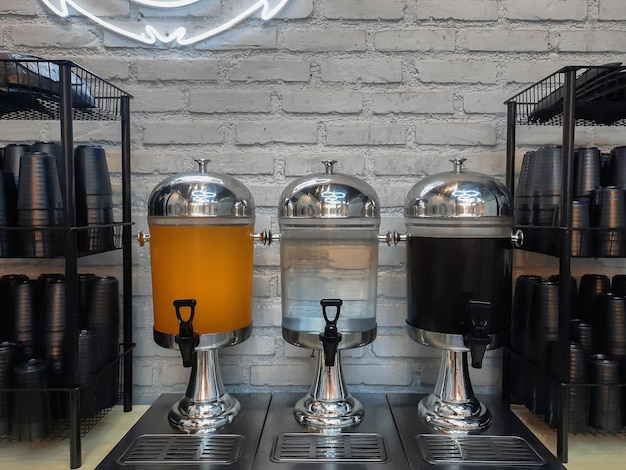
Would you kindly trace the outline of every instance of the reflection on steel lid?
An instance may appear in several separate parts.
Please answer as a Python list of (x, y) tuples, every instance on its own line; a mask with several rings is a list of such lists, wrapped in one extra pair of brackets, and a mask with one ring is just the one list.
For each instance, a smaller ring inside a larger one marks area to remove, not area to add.
[(380, 206), (377, 194), (371, 186), (364, 181), (356, 177), (344, 174), (334, 173), (333, 165), (337, 162), (333, 160), (326, 160), (322, 162), (326, 167), (325, 173), (315, 174), (300, 178), (289, 184), (281, 194), (279, 204), (279, 218), (312, 219), (318, 219), (329, 218), (334, 219), (357, 218), (380, 219)]
[(485, 217), (507, 217), (512, 215), (512, 197), (506, 186), (496, 179), (483, 174), (464, 170), (463, 166), (464, 158), (450, 160), (454, 167), (452, 172), (440, 173), (423, 178), (411, 188), (406, 197), (404, 211), (405, 217), (438, 218), (449, 218), (462, 217), (466, 218)]
[(165, 179), (154, 188), (149, 199), (149, 216), (200, 217), (254, 218), (255, 212), (255, 207), (252, 195), (246, 186), (231, 176), (214, 173), (208, 173), (206, 167), (208, 160), (198, 158), (199, 172), (179, 175)]

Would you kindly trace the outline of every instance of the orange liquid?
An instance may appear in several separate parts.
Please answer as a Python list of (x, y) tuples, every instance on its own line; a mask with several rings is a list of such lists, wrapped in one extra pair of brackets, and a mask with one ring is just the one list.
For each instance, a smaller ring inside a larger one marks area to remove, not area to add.
[[(179, 326), (173, 302), (179, 299), (196, 299), (193, 323), (194, 330), (200, 334), (224, 333), (241, 329), (252, 324), (253, 249), (252, 226), (237, 226), (157, 225), (150, 227), (150, 239), (154, 316), (154, 329), (162, 333), (175, 335), (179, 333)], [(189, 318), (190, 308), (182, 308), (181, 315), (185, 321)]]

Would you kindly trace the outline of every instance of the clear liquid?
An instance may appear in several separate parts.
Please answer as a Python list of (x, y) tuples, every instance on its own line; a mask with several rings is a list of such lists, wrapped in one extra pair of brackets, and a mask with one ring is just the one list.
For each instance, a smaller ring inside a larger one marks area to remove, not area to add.
[[(283, 327), (298, 332), (316, 334), (324, 330), (325, 322), (320, 303), (320, 299), (341, 299), (343, 302), (338, 323), (338, 330), (343, 333), (354, 333), (368, 331), (376, 327), (376, 307), (378, 252), (378, 239), (357, 240), (288, 238), (288, 236), (281, 239), (282, 297)], [(329, 307), (326, 314), (332, 318), (335, 314), (335, 307)]]

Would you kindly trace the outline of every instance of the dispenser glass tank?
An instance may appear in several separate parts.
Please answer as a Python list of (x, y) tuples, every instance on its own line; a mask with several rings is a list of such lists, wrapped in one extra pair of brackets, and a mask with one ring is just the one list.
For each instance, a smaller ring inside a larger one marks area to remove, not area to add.
[(297, 179), (287, 186), (281, 195), (279, 203), (279, 222), (281, 233), (281, 268), (282, 324), (283, 338), (291, 344), (315, 350), (317, 355), (317, 372), (309, 393), (295, 405), (294, 414), (297, 421), (304, 426), (325, 431), (346, 429), (360, 423), (363, 417), (362, 405), (349, 394), (344, 384), (341, 369), (340, 350), (363, 346), (373, 341), (376, 335), (376, 308), (378, 255), (380, 218), (378, 197), (370, 185), (356, 177), (333, 172), (335, 161), (324, 161), (325, 172)]
[(154, 316), (154, 341), (161, 346), (180, 350), (184, 367), (192, 367), (191, 377), (185, 397), (172, 407), (169, 417), (170, 425), (187, 432), (202, 432), (216, 429), (230, 423), (241, 409), (239, 403), (224, 390), (218, 363), (217, 350), (246, 340), (252, 334), (253, 256), (255, 208), (251, 193), (244, 185), (233, 177), (207, 171), (208, 160), (198, 159), (199, 171), (175, 176), (164, 180), (154, 188), (149, 198), (148, 221), (151, 234), (142, 238), (150, 241)]
[(454, 159), (452, 172), (426, 176), (411, 188), (405, 202), (405, 220), (407, 232), (407, 282), (408, 296), (407, 325), (409, 336), (417, 342), (442, 350), (442, 363), (434, 393), (423, 399), (418, 407), (420, 418), (439, 430), (453, 432), (472, 432), (482, 430), (490, 424), (489, 411), (474, 397), (467, 368), (467, 356), (469, 352), (473, 367), (481, 368), (485, 351), (503, 345), (511, 304), (512, 232), (512, 197), (504, 185), (494, 178), (479, 173), (463, 170), (464, 159)]

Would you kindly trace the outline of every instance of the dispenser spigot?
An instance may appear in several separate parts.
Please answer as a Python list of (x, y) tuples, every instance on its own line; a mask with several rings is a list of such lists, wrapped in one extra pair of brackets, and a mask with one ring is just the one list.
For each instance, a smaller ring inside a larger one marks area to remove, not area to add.
[(490, 318), (491, 308), (491, 302), (470, 300), (469, 304), (471, 323), (472, 321), (470, 332), (464, 336), (465, 345), (470, 349), (471, 363), (472, 367), (481, 369), (483, 360), (487, 347), (491, 344), (491, 339), (487, 332), (487, 326), (488, 322), (487, 318)]
[[(337, 327), (337, 323), (340, 313), (340, 309), (343, 303), (341, 299), (323, 299), (319, 302), (322, 307), (322, 311), (326, 324), (325, 328), (323, 333), (320, 333), (319, 338), (322, 343), (325, 356), (325, 365), (330, 367), (335, 365), (335, 356), (338, 348), (338, 344), (342, 341), (342, 336)], [(328, 317), (326, 309), (328, 307), (336, 307), (336, 312), (333, 320)]]
[[(180, 299), (173, 302), (176, 311), (176, 315), (179, 323), (179, 334), (175, 336), (175, 342), (179, 345), (184, 367), (191, 367), (193, 364), (194, 352), (200, 341), (199, 334), (193, 330), (193, 320), (195, 312), (196, 300), (194, 299)], [(182, 317), (181, 310), (184, 307), (190, 307), (190, 312), (189, 317), (186, 321)]]

